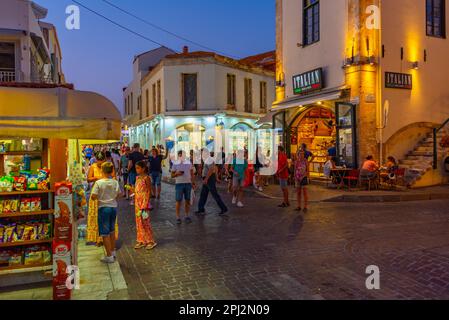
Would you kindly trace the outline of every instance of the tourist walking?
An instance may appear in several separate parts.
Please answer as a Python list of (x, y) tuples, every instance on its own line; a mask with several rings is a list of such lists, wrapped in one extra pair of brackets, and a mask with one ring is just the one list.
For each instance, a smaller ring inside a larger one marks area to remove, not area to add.
[(149, 251), (158, 245), (154, 239), (150, 216), (150, 212), (152, 208), (150, 200), (151, 194), (151, 181), (148, 175), (148, 167), (146, 161), (140, 161), (136, 163), (136, 168), (137, 176), (134, 190), (135, 196), (135, 204), (136, 226), (137, 233), (135, 249), (145, 248)]
[[(123, 149), (123, 152), (120, 158), (120, 163), (119, 168), (120, 166), (122, 180), (123, 186), (124, 187), (128, 184), (128, 158), (130, 151), (130, 149), (131, 148), (127, 147)], [(129, 192), (126, 187), (124, 190), (124, 196), (125, 196), (128, 201), (129, 199)]]
[[(294, 210), (299, 211), (303, 210), (305, 213), (308, 211), (308, 192), (307, 187), (309, 184), (309, 163), (306, 157), (306, 152), (303, 148), (298, 151), (296, 162), (295, 160), (295, 184), (297, 195), (298, 207)], [(302, 210), (301, 205), (302, 201), (302, 194), (304, 197), (304, 206)]]
[(278, 149), (278, 167), (277, 172), (276, 174), (279, 180), (279, 182), (283, 195), (283, 203), (278, 207), (285, 208), (290, 206), (289, 197), (288, 183), (289, 173), (289, 166), (287, 156), (286, 154), (283, 146), (279, 146)]
[[(102, 246), (102, 239), (99, 235), (98, 222), (98, 202), (99, 201), (90, 196), (89, 201), (88, 215), (87, 228), (87, 233), (86, 242), (89, 244), (95, 244), (98, 246)], [(106, 163), (106, 158), (104, 152), (98, 152), (95, 157), (97, 161), (89, 167), (88, 178), (88, 182), (94, 186), (97, 181), (103, 178), (102, 164)], [(117, 178), (114, 170), (111, 174), (112, 178)], [(115, 231), (117, 239), (118, 236), (118, 227), (116, 225)]]
[(165, 157), (160, 154), (158, 149), (152, 148), (151, 155), (148, 160), (149, 166), (149, 170), (151, 178), (152, 186), (152, 197), (155, 198), (160, 199), (161, 192), (162, 186), (162, 164), (163, 160), (165, 160), (168, 155), (168, 152)]
[(192, 189), (195, 188), (193, 164), (186, 157), (185, 152), (179, 150), (177, 162), (173, 163), (171, 177), (175, 178), (176, 184), (175, 191), (176, 189), (176, 209), (177, 223), (178, 225), (182, 223), (181, 216), (181, 212), (180, 214), (182, 204), (184, 201), (185, 211), (185, 223), (191, 223), (192, 221), (189, 215), (190, 214), (190, 210), (192, 193)]
[(101, 167), (102, 173), (102, 178), (96, 181), (93, 187), (91, 197), (93, 200), (98, 202), (98, 234), (102, 239), (106, 252), (106, 256), (101, 261), (104, 263), (114, 263), (116, 255), (116, 237), (117, 209), (118, 206), (117, 199), (120, 194), (120, 190), (119, 183), (113, 178), (114, 168), (112, 163), (104, 162)]
[(206, 204), (210, 192), (220, 209), (219, 215), (223, 215), (227, 213), (228, 209), (222, 200), (217, 190), (216, 185), (218, 178), (218, 167), (214, 159), (214, 155), (210, 154), (209, 150), (205, 148), (203, 152), (203, 160), (204, 162), (202, 172), (202, 177), (203, 183), (202, 187), (199, 201), (197, 214), (205, 214), (205, 206)]
[[(144, 160), (144, 156), (142, 152), (140, 150), (140, 144), (137, 143), (133, 145), (133, 149), (131, 153), (128, 156), (128, 183), (131, 187), (135, 186), (137, 174), (136, 169), (136, 164), (140, 161)], [(133, 207), (134, 203), (131, 199), (130, 205)]]
[(233, 162), (231, 169), (233, 177), (233, 187), (234, 195), (232, 200), (232, 204), (237, 204), (237, 207), (242, 208), (244, 207), (243, 202), (243, 190), (245, 179), (245, 173), (248, 168), (248, 162), (245, 157), (245, 151), (240, 149), (237, 153), (236, 157)]

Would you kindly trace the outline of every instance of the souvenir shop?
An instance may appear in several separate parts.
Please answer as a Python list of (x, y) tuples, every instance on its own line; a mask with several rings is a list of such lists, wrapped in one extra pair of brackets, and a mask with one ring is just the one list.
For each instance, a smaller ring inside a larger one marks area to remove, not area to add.
[[(79, 143), (77, 139), (89, 139), (101, 137), (111, 140), (120, 138), (120, 116), (114, 105), (104, 98), (94, 94), (61, 88), (44, 89), (38, 88), (0, 88), (0, 288), (41, 283), (53, 284), (54, 299), (70, 299), (70, 293), (65, 284), (68, 274), (68, 266), (77, 265), (77, 221), (85, 209), (83, 186), (84, 176), (79, 155)], [(107, 119), (93, 110), (106, 108), (111, 118)], [(99, 108), (92, 108), (93, 104)]]

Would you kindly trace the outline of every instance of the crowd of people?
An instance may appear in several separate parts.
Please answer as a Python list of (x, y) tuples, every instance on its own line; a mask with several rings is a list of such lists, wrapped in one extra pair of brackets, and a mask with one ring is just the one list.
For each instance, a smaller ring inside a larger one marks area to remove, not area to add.
[[(297, 201), (296, 211), (306, 213), (309, 209), (310, 164), (314, 157), (305, 144), (301, 145), (296, 153), (289, 159), (283, 146), (279, 146), (274, 159), (270, 157), (271, 152), (263, 153), (257, 146), (255, 155), (250, 158), (248, 150), (244, 148), (227, 155), (222, 148), (217, 155), (205, 148), (198, 153), (192, 150), (189, 154), (182, 150), (173, 155), (162, 146), (155, 146), (150, 150), (142, 150), (139, 144), (134, 144), (132, 148), (126, 147), (101, 149), (89, 147), (84, 148), (84, 155), (89, 166), (87, 180), (91, 187), (87, 225), (87, 240), (88, 244), (105, 245), (107, 256), (101, 261), (112, 264), (115, 260), (115, 243), (118, 236), (117, 214), (118, 198), (123, 195), (135, 209), (136, 237), (135, 250), (142, 249), (153, 250), (157, 245), (151, 223), (151, 212), (155, 209), (151, 201), (158, 201), (161, 197), (164, 166), (175, 185), (175, 204), (176, 221), (178, 225), (192, 223), (191, 208), (197, 202), (196, 216), (206, 215), (206, 205), (210, 194), (220, 210), (216, 213), (221, 216), (226, 215), (229, 210), (216, 184), (227, 183), (227, 190), (232, 196), (231, 204), (237, 208), (244, 208), (245, 188), (252, 186), (259, 192), (268, 184), (268, 179), (274, 176), (282, 191), (283, 201), (278, 208), (287, 208), (291, 206), (289, 196), (289, 186), (294, 185)], [(384, 167), (377, 165), (372, 156), (368, 156), (361, 168), (361, 173), (368, 176), (376, 174), (382, 168), (388, 174), (386, 178), (398, 168), (397, 160), (390, 156)], [(336, 151), (331, 148), (324, 169), (324, 175), (330, 177), (337, 164)], [(200, 198), (195, 202), (196, 189)]]

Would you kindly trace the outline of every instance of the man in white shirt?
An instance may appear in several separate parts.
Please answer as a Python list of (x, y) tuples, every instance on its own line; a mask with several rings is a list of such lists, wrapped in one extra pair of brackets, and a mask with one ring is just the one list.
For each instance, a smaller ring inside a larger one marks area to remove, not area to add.
[(182, 223), (180, 212), (181, 207), (183, 200), (185, 203), (185, 223), (191, 223), (192, 221), (190, 217), (189, 218), (191, 197), (192, 190), (195, 186), (194, 180), (194, 174), (193, 167), (191, 163), (186, 157), (184, 151), (179, 151), (177, 161), (173, 164), (171, 176), (176, 179), (176, 209), (177, 223), (178, 225)]

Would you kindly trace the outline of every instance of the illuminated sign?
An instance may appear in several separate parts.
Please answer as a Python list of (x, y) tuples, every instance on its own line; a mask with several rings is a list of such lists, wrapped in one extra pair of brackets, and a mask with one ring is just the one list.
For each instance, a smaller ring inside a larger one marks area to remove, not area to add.
[(293, 89), (295, 94), (306, 94), (315, 91), (323, 89), (323, 76), (322, 67), (299, 75), (293, 76)]
[(385, 84), (386, 88), (401, 89), (403, 89), (412, 90), (413, 84), (412, 80), (412, 76), (413, 75), (409, 74), (387, 72), (385, 74)]

